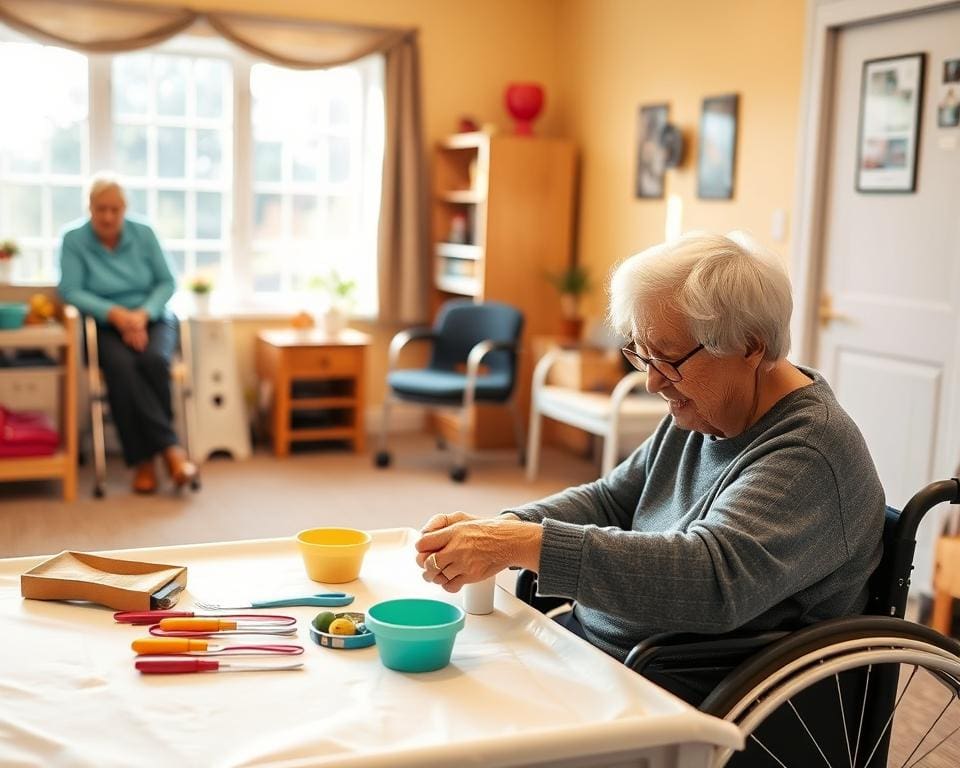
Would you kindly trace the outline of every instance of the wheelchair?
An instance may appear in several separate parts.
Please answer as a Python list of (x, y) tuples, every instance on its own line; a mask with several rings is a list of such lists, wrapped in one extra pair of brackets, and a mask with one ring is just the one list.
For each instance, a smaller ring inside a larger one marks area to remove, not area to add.
[[(714, 768), (844, 766), (851, 768), (881, 768), (885, 766), (960, 767), (960, 643), (925, 626), (904, 619), (918, 527), (925, 513), (942, 503), (960, 504), (960, 479), (933, 482), (915, 494), (900, 512), (888, 507), (884, 524), (882, 560), (869, 581), (869, 600), (864, 614), (824, 621), (791, 631), (735, 632), (712, 636), (672, 633), (650, 637), (633, 647), (624, 664), (698, 706), (700, 710), (733, 723), (742, 731), (746, 746), (742, 752), (717, 747), (711, 764)], [(568, 600), (536, 595), (537, 574), (523, 569), (517, 577), (516, 596), (545, 612)], [(684, 695), (684, 686), (671, 683), (691, 676), (717, 683), (701, 702)]]
[[(91, 422), (90, 428), (95, 479), (93, 495), (97, 498), (105, 497), (106, 475), (105, 419), (108, 415), (108, 398), (105, 382), (99, 363), (98, 331), (96, 318), (90, 316), (84, 316), (84, 335)], [(190, 367), (187, 361), (191, 360), (191, 351), (189, 323), (178, 322), (178, 351), (171, 365), (171, 374), (174, 406), (182, 416), (183, 432), (182, 436), (184, 451), (192, 461), (190, 436), (193, 428), (193, 393)], [(200, 490), (200, 472), (190, 482), (191, 491)]]

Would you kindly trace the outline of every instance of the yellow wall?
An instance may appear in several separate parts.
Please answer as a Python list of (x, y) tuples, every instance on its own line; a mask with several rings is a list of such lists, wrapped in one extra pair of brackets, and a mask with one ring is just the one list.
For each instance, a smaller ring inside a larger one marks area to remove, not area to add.
[[(787, 259), (790, 244), (771, 241), (771, 217), (775, 208), (786, 209), (789, 235), (794, 188), (797, 132), (801, 90), (805, 0), (679, 0), (675, 2), (624, 0), (562, 0), (559, 6), (560, 96), (560, 124), (580, 147), (582, 162), (579, 255), (597, 279), (606, 277), (612, 265), (627, 256), (663, 239), (666, 200), (638, 200), (633, 197), (633, 174), (636, 161), (637, 111), (640, 104), (669, 102), (671, 121), (683, 130), (689, 143), (684, 167), (667, 172), (666, 192), (683, 198), (683, 229), (745, 229)], [(740, 93), (740, 115), (735, 178), (735, 198), (731, 201), (701, 201), (696, 198), (696, 141), (702, 97), (732, 92)], [(594, 290), (589, 306), (595, 312), (603, 312), (603, 292)]]
[[(666, 201), (638, 200), (633, 197), (633, 171), (636, 160), (636, 115), (639, 104), (670, 102), (672, 119), (688, 137), (688, 158), (683, 168), (667, 172), (667, 194), (678, 194), (684, 202), (683, 229), (747, 229), (786, 258), (790, 242), (772, 243), (769, 228), (774, 208), (784, 208), (791, 231), (804, 30), (805, 0), (691, 0), (478, 0), (468, 4), (447, 0), (283, 0), (189, 0), (182, 4), (198, 10), (226, 10), (419, 28), (427, 146), (453, 130), (461, 114), (509, 127), (501, 99), (505, 84), (513, 79), (543, 82), (547, 95), (546, 110), (536, 125), (539, 133), (571, 137), (580, 148), (581, 170), (578, 253), (600, 283), (617, 261), (663, 238)], [(734, 201), (699, 201), (696, 197), (696, 138), (702, 97), (737, 91), (741, 98)], [(386, 346), (395, 328), (356, 325), (373, 334), (367, 402), (377, 403), (382, 399)], [(248, 385), (253, 383), (253, 338), (262, 321), (253, 320), (236, 323), (242, 374)], [(603, 313), (604, 291), (595, 290), (586, 308), (594, 314)], [(136, 0), (145, 4), (167, 4), (169, 0)]]

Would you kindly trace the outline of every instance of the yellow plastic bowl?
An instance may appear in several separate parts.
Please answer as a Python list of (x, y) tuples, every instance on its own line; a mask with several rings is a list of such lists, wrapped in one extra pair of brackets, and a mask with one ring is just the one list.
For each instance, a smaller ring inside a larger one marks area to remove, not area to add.
[(316, 528), (302, 531), (297, 534), (297, 541), (308, 576), (311, 580), (324, 583), (343, 583), (353, 581), (359, 576), (364, 556), (371, 543), (371, 536), (363, 531), (346, 528)]

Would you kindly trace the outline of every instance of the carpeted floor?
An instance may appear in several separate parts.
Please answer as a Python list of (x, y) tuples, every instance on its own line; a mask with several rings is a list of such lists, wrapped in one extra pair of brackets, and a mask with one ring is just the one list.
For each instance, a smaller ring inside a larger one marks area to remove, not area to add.
[(67, 505), (60, 500), (58, 482), (0, 483), (0, 557), (46, 554), (68, 549), (87, 551), (286, 536), (308, 527), (342, 525), (370, 529), (403, 526), (419, 527), (434, 513), (462, 510), (487, 517), (508, 506), (539, 498), (569, 485), (591, 480), (597, 472), (592, 463), (556, 450), (545, 449), (539, 480), (528, 484), (513, 452), (493, 451), (476, 453), (470, 464), (470, 476), (465, 484), (452, 483), (447, 474), (449, 455), (435, 449), (432, 439), (407, 434), (392, 441), (394, 465), (384, 471), (373, 468), (371, 455), (335, 450), (304, 452), (279, 461), (263, 450), (248, 460), (214, 459), (202, 466), (202, 490), (177, 496), (165, 489), (155, 496), (136, 496), (129, 491), (129, 474), (118, 459), (111, 462), (107, 495), (101, 500), (92, 498), (92, 470), (82, 469), (78, 501)]

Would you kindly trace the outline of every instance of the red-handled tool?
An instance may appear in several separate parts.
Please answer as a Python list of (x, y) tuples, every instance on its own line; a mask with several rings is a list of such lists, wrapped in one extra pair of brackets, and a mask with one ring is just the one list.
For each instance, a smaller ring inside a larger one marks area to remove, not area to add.
[(234, 619), (257, 621), (280, 626), (295, 624), (296, 618), (282, 615), (229, 613), (229, 614), (198, 613), (189, 611), (177, 611), (149, 610), (147, 611), (125, 611), (114, 613), (113, 618), (118, 623), (137, 625), (145, 625), (156, 624), (166, 618), (211, 618)]
[(267, 665), (229, 664), (214, 660), (192, 659), (178, 659), (176, 660), (140, 660), (135, 662), (135, 668), (144, 674), (174, 674), (208, 672), (259, 671), (281, 671), (301, 669), (304, 663), (300, 662), (278, 665)]

